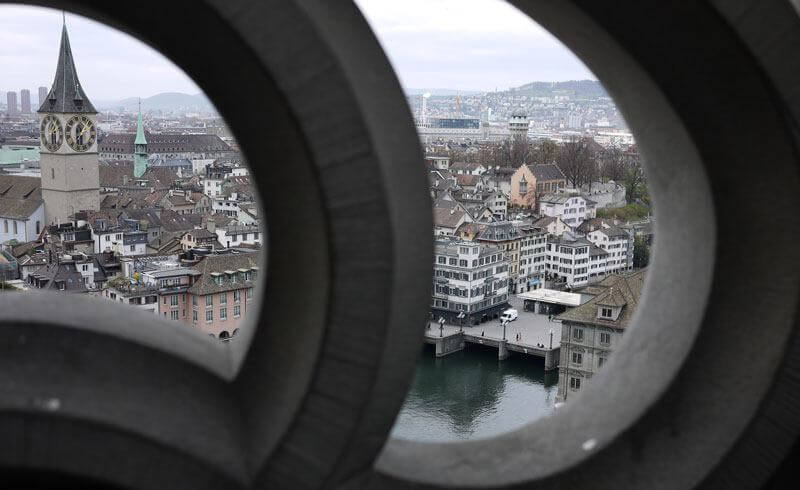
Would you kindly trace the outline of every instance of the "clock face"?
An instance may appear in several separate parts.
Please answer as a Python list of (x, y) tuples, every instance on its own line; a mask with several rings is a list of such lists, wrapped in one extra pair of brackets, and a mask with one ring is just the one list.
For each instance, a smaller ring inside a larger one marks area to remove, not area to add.
[(84, 152), (90, 149), (96, 140), (96, 130), (94, 125), (90, 118), (84, 115), (78, 116), (77, 115), (70, 118), (67, 122), (65, 132), (67, 144), (76, 152)]
[(40, 130), (41, 145), (50, 152), (56, 152), (62, 145), (64, 137), (64, 130), (61, 122), (55, 115), (48, 115), (42, 119)]

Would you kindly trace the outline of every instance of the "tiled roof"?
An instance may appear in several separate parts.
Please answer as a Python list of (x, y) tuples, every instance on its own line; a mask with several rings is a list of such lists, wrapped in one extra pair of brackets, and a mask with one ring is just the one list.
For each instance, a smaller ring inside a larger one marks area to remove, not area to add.
[(198, 279), (187, 291), (193, 294), (202, 295), (226, 291), (231, 291), (255, 286), (255, 280), (245, 281), (237, 279), (237, 282), (232, 284), (227, 280), (223, 281), (223, 284), (216, 284), (211, 273), (220, 273), (224, 274), (225, 271), (238, 271), (238, 269), (251, 269), (258, 266), (259, 253), (240, 253), (236, 254), (209, 255), (193, 267), (202, 274)]
[(100, 187), (115, 188), (130, 184), (134, 180), (133, 165), (128, 163), (118, 164), (111, 164), (101, 163), (99, 166), (99, 177)]
[[(638, 305), (646, 277), (646, 270), (640, 270), (629, 274), (621, 275), (611, 275), (595, 285), (596, 289), (604, 286), (605, 290), (584, 304), (569, 310), (558, 316), (561, 321), (589, 324), (620, 329), (626, 328), (630, 322)], [(597, 318), (598, 308), (601, 304), (623, 308), (616, 320)]]
[[(211, 134), (160, 134), (145, 132), (147, 143), (147, 150), (149, 154), (201, 152), (211, 152), (234, 151), (219, 136)], [(136, 137), (136, 133), (110, 133), (103, 140), (98, 142), (98, 152), (105, 153), (133, 154), (135, 147), (134, 142)]]
[(17, 176), (7, 175), (0, 175), (0, 217), (18, 219), (26, 219), (32, 215), (43, 203), (41, 192), (41, 179), (36, 177)]
[(567, 180), (563, 173), (559, 168), (559, 167), (553, 164), (537, 164), (529, 167), (538, 181), (565, 180)]

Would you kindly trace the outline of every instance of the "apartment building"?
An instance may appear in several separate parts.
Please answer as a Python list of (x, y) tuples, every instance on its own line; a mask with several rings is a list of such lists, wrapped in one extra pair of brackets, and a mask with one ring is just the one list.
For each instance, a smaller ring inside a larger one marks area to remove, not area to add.
[(456, 239), (448, 240), (440, 240), (435, 241), (435, 252), (433, 284), (433, 296), (431, 300), (431, 311), (434, 318), (444, 317), (449, 323), (458, 323), (457, 316), (463, 312), (467, 316), (464, 320), (465, 325), (477, 323), (482, 320), (495, 317), (508, 307), (508, 270), (509, 266), (504, 253), (498, 246), (484, 243), (470, 242)]
[(590, 288), (599, 294), (587, 302), (561, 314), (556, 318), (562, 321), (558, 388), (556, 402), (562, 402), (568, 400), (570, 396), (585, 388), (590, 379), (605, 365), (613, 351), (617, 347), (630, 323), (639, 301), (646, 277), (645, 269), (623, 275), (613, 274)]

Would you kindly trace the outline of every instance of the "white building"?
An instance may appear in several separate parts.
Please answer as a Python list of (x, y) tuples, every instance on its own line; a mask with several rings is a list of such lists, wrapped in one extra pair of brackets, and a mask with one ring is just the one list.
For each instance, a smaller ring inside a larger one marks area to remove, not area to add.
[(262, 236), (260, 232), (260, 228), (256, 225), (233, 225), (231, 226), (216, 228), (215, 233), (220, 244), (227, 248), (243, 245), (260, 245), (262, 242)]
[(508, 265), (503, 252), (496, 246), (458, 240), (436, 240), (435, 247), (433, 296), (431, 300), (431, 310), (434, 318), (443, 317), (451, 323), (457, 323), (457, 315), (462, 312), (466, 315), (464, 322), (466, 326), (482, 319), (494, 317), (508, 307)]
[(586, 238), (599, 248), (607, 252), (605, 273), (621, 273), (632, 269), (633, 261), (633, 237), (626, 230), (606, 223), (602, 223), (599, 228), (587, 233)]
[(583, 221), (596, 217), (596, 203), (580, 195), (560, 193), (558, 194), (546, 194), (539, 199), (539, 209), (541, 214), (545, 216), (558, 217), (566, 224), (573, 228), (578, 227)]
[(41, 190), (41, 179), (34, 177), (0, 175), (0, 244), (4, 244), (12, 240), (22, 243), (36, 240), (44, 225), (45, 221), (45, 210)]
[[(550, 278), (558, 283), (562, 283), (571, 288), (587, 285), (589, 281), (590, 250), (593, 244), (586, 239), (576, 236), (570, 232), (566, 232), (560, 237), (548, 236), (546, 259), (546, 272)], [(603, 265), (603, 274), (605, 270)]]

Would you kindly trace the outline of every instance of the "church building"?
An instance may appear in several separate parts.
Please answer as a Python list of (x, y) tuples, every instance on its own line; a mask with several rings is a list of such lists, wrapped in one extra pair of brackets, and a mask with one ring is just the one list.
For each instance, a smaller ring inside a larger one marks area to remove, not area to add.
[(41, 191), (45, 206), (45, 222), (51, 224), (69, 221), (69, 217), (80, 210), (99, 210), (99, 173), (96, 125), (97, 112), (81, 87), (71, 51), (66, 25), (64, 24), (54, 82), (47, 96), (38, 109), (40, 125), (40, 145)]

